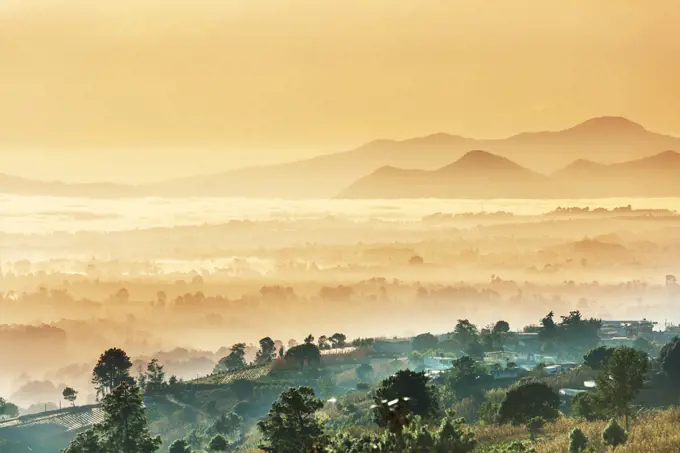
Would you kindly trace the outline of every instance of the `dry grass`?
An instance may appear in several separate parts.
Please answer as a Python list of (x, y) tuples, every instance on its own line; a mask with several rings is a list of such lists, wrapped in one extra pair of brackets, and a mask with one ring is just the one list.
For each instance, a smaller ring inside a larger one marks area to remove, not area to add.
[[(680, 408), (648, 413), (632, 423), (629, 440), (626, 444), (616, 449), (616, 453), (680, 453)], [(588, 422), (581, 420), (569, 418), (561, 418), (557, 422), (546, 425), (540, 438), (533, 447), (540, 453), (563, 453), (568, 451), (569, 441), (568, 437), (571, 430), (576, 427), (580, 428), (589, 439), (591, 444), (597, 452), (611, 451), (602, 444), (601, 434), (607, 422)], [(475, 428), (476, 436), (481, 445), (488, 445), (515, 440), (525, 440), (529, 438), (529, 434), (525, 426), (516, 427), (508, 425), (500, 426), (482, 426)]]

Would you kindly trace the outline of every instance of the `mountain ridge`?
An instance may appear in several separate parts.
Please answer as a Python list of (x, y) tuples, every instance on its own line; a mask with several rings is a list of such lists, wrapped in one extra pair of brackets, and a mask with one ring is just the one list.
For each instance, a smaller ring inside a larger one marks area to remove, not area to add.
[(622, 196), (645, 196), (649, 197), (680, 196), (680, 153), (668, 150), (657, 154), (634, 160), (607, 165), (579, 158), (559, 171), (549, 176), (534, 172), (507, 159), (484, 151), (470, 151), (453, 163), (434, 171), (421, 171), (418, 175), (408, 173), (412, 178), (408, 182), (417, 188), (412, 191), (403, 178), (410, 170), (391, 168), (390, 172), (384, 172), (379, 175), (375, 172), (359, 179), (338, 194), (337, 198), (353, 199), (362, 198), (558, 198), (598, 198)]
[(471, 150), (482, 150), (507, 159), (534, 172), (553, 175), (578, 159), (594, 160), (606, 165), (643, 158), (670, 149), (680, 149), (680, 138), (651, 132), (639, 124), (621, 117), (594, 117), (566, 129), (554, 131), (525, 132), (504, 138), (478, 139), (438, 132), (434, 134), (402, 140), (379, 139), (350, 150), (281, 164), (254, 166), (223, 172), (193, 176), (135, 186), (107, 183), (85, 185), (38, 181), (7, 176), (0, 178), (0, 192), (63, 196), (107, 196), (227, 197), (302, 198), (332, 198), (359, 179), (384, 166), (419, 169), (426, 171), (439, 170), (453, 163)]

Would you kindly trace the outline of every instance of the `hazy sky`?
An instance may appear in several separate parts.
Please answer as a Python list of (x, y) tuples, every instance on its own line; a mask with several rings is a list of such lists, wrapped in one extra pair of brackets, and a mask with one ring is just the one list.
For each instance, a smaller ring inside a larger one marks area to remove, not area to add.
[(52, 179), (138, 181), (209, 172), (261, 162), (280, 161), (352, 147), (377, 138), (403, 138), (443, 131), (477, 137), (502, 136), (521, 131), (564, 128), (596, 115), (620, 115), (638, 121), (650, 129), (680, 135), (680, 7), (675, 0), (223, 0), (0, 0), (0, 173)]

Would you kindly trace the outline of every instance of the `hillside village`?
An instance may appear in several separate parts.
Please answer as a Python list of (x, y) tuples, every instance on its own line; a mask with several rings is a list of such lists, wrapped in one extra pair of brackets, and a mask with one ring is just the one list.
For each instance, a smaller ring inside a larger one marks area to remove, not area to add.
[[(570, 442), (568, 434), (553, 432), (559, 426), (595, 423), (599, 420), (615, 420), (624, 432), (632, 432), (649, 417), (664, 417), (663, 407), (677, 403), (675, 378), (680, 362), (680, 344), (677, 327), (669, 325), (660, 330), (658, 323), (644, 319), (615, 321), (586, 319), (577, 310), (559, 319), (551, 312), (537, 324), (513, 331), (504, 320), (480, 329), (468, 320), (458, 320), (452, 332), (436, 335), (428, 333), (402, 338), (362, 338), (348, 341), (343, 334), (306, 338), (299, 344), (285, 346), (264, 337), (254, 363), (244, 361), (244, 344), (236, 344), (210, 375), (185, 381), (164, 374), (162, 364), (152, 359), (143, 375), (130, 376), (124, 351), (113, 349), (103, 353), (93, 373), (93, 382), (99, 382), (102, 401), (93, 405), (78, 405), (75, 394), (70, 407), (21, 417), (11, 403), (3, 400), (3, 419), (0, 423), (0, 451), (10, 453), (18, 451), (50, 452), (57, 446), (68, 453), (79, 451), (75, 441), (112, 421), (107, 402), (116, 391), (113, 383), (102, 384), (97, 369), (122, 365), (119, 385), (140, 393), (139, 402), (150, 435), (159, 436), (163, 450), (186, 444), (186, 451), (252, 451), (276, 441), (264, 426), (290, 392), (310, 391), (304, 400), (312, 405), (321, 438), (308, 440), (329, 452), (353, 452), (358, 451), (347, 436), (377, 435), (381, 442), (401, 442), (405, 452), (409, 429), (414, 426), (432, 430), (432, 437), (444, 436), (436, 430), (443, 419), (468, 446), (447, 451), (546, 451), (542, 445)], [(622, 397), (610, 389), (600, 389), (602, 375), (615, 358), (622, 361), (643, 360), (639, 366), (623, 364), (627, 370), (619, 377), (631, 388), (621, 404), (612, 406), (607, 399)], [(532, 387), (545, 394), (525, 408), (516, 407), (509, 419), (501, 417), (513, 394)], [(513, 427), (513, 435), (486, 438), (480, 433), (506, 425)], [(379, 418), (397, 412), (404, 417), (398, 429), (382, 424)], [(216, 450), (209, 445), (216, 436), (225, 437), (225, 450)], [(419, 403), (404, 403), (427, 394), (432, 407), (422, 408)], [(386, 414), (380, 406), (381, 394), (390, 395)], [(537, 429), (529, 422), (537, 416), (541, 420)], [(105, 363), (117, 354), (118, 365)], [(601, 438), (590, 443), (601, 446)], [(294, 450), (276, 449), (284, 453)]]

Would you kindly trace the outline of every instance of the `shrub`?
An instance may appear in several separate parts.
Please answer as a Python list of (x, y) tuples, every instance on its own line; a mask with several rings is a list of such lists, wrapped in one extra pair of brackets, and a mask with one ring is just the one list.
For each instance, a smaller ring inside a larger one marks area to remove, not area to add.
[(578, 453), (583, 452), (587, 448), (588, 444), (588, 439), (580, 428), (576, 427), (570, 432), (569, 439), (569, 453)]
[(602, 436), (603, 442), (607, 445), (612, 446), (614, 449), (618, 446), (624, 444), (627, 440), (627, 434), (623, 428), (618, 423), (615, 419), (612, 419), (602, 432)]

